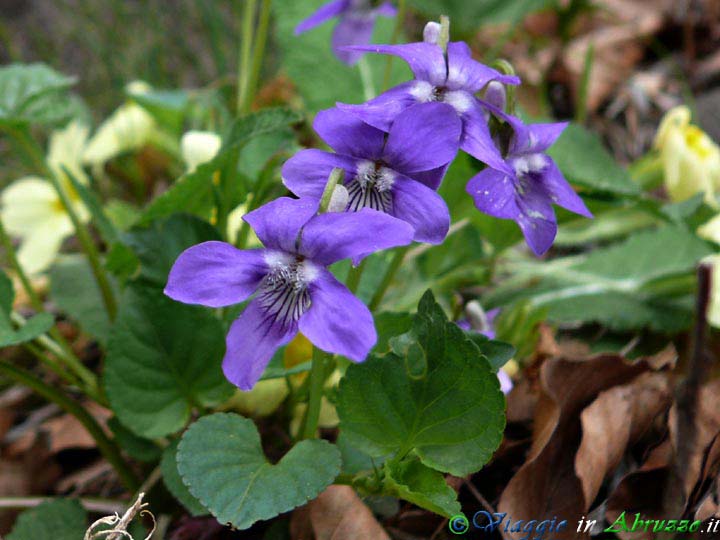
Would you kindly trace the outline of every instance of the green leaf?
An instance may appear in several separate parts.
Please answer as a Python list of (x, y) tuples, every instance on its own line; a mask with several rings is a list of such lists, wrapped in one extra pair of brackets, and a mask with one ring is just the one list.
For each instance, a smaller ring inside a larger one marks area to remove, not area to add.
[(260, 437), (254, 423), (250, 420), (234, 414), (221, 413), (201, 418), (186, 431), (181, 440), (178, 453), (178, 469), (189, 490), (222, 523), (230, 523), (238, 529), (246, 529), (259, 520), (266, 520), (304, 504), (313, 499), (334, 481), (340, 470), (341, 460), (338, 448), (324, 440), (304, 440), (297, 444), (276, 464), (271, 464), (263, 453)]
[(461, 512), (461, 507), (457, 499), (457, 494), (446, 482), (443, 474), (424, 465), (418, 459), (411, 459), (398, 462), (386, 462), (384, 468), (385, 475), (383, 485), (383, 493), (393, 495), (413, 503), (421, 507), (446, 517), (451, 517)]
[(161, 470), (164, 483), (172, 495), (181, 502), (186, 509), (194, 516), (198, 516), (207, 515), (209, 512), (190, 492), (188, 488), (183, 482), (178, 470), (177, 457), (178, 440), (169, 445), (163, 452), (161, 463)]
[(555, 161), (567, 179), (572, 183), (595, 191), (626, 195), (637, 195), (640, 191), (638, 185), (633, 182), (627, 170), (620, 166), (605, 148), (597, 135), (576, 124), (570, 124), (553, 146), (549, 149), (548, 153)]
[(224, 351), (224, 331), (220, 321), (204, 308), (177, 303), (164, 296), (161, 291), (148, 286), (134, 285), (126, 288), (118, 315), (110, 336), (105, 366), (105, 387), (112, 408), (122, 423), (138, 435), (148, 438), (162, 437), (178, 431), (188, 422), (193, 408), (217, 406), (232, 395), (233, 387), (225, 381), (220, 367)]
[(170, 130), (177, 133), (181, 131), (185, 114), (190, 104), (190, 96), (187, 90), (150, 90), (147, 91), (130, 94), (131, 99), (148, 111), (161, 125), (166, 127)]
[(372, 352), (379, 355), (384, 354), (390, 351), (390, 339), (394, 337), (409, 332), (412, 326), (413, 316), (407, 313), (383, 312), (375, 316), (375, 324), (378, 335), (378, 340)]
[(466, 331), (465, 335), (474, 343), (489, 362), (493, 370), (496, 371), (511, 359), (516, 355), (516, 349), (511, 344), (501, 341), (488, 339), (485, 335), (474, 331)]
[(7, 540), (39, 540), (43, 539), (62, 540), (83, 540), (87, 528), (86, 513), (78, 501), (69, 499), (59, 499), (46, 502), (24, 512), (19, 516), (11, 533), (7, 534)]
[(205, 241), (221, 239), (217, 230), (208, 223), (196, 217), (182, 214), (177, 214), (169, 217), (155, 221), (146, 227), (137, 227), (123, 235), (123, 240), (136, 254), (140, 263), (140, 268), (138, 278), (160, 287), (165, 287), (170, 269), (181, 252), (194, 245)]
[(74, 78), (63, 75), (43, 64), (16, 64), (0, 67), (0, 125), (16, 127), (31, 124), (58, 124), (69, 118), (73, 110), (68, 90), (75, 82)]
[[(694, 269), (700, 260), (713, 252), (709, 244), (681, 226), (673, 225), (641, 232), (620, 243), (593, 251), (588, 256), (578, 256), (539, 263), (531, 263), (517, 269), (511, 284), (497, 289), (485, 301), (493, 306), (522, 301), (528, 302), (531, 308), (545, 310), (550, 320), (565, 323), (599, 322), (615, 330), (627, 330), (647, 327), (661, 332), (675, 332), (687, 327), (691, 320), (692, 295), (695, 285)], [(515, 344), (516, 340), (501, 336)]]
[[(302, 96), (308, 110), (313, 111), (334, 106), (337, 101), (352, 103), (359, 103), (366, 100), (363, 89), (363, 84), (358, 67), (346, 65), (336, 58), (331, 49), (331, 36), (337, 20), (331, 21), (300, 35), (295, 35), (294, 30), (298, 23), (311, 15), (321, 6), (326, 3), (325, 0), (276, 0), (273, 4), (277, 28), (276, 37), (281, 54), (281, 66), (290, 77)], [(367, 54), (365, 58), (370, 68), (371, 77), (376, 93), (380, 91), (388, 58), (380, 55)], [(378, 17), (372, 43), (389, 43), (395, 22), (392, 18)], [(390, 79), (390, 87), (411, 78), (411, 74), (403, 61), (396, 59), (392, 62), (392, 75)]]
[(49, 313), (42, 313), (38, 314), (26, 321), (21, 328), (16, 329), (11, 319), (12, 306), (15, 295), (12, 282), (4, 272), (0, 271), (0, 348), (19, 344), (30, 341), (47, 332), (54, 325), (54, 318)]
[(152, 201), (143, 214), (141, 223), (145, 224), (157, 218), (179, 212), (190, 213), (206, 217), (215, 204), (215, 180), (222, 181), (222, 177), (232, 176), (235, 172), (240, 151), (250, 142), (265, 135), (285, 132), (291, 124), (298, 123), (302, 119), (297, 113), (285, 108), (271, 108), (247, 115), (236, 120), (223, 139), (223, 146), (217, 156), (210, 161), (201, 165), (194, 171), (186, 174), (179, 179), (164, 193)]
[(424, 352), (425, 370), (419, 372), (417, 364), (409, 366), (408, 359), (389, 354), (381, 358), (373, 356), (364, 363), (351, 365), (340, 383), (337, 406), (341, 428), (352, 445), (374, 457), (392, 455), (402, 457), (413, 451), (424, 464), (437, 470), (463, 476), (480, 469), (489, 459), (501, 440), (504, 424), (504, 398), (499, 388), (499, 383), (488, 362), (458, 326), (448, 321), (429, 291), (421, 301), (413, 327), (416, 343)]
[(133, 458), (143, 462), (155, 462), (161, 459), (163, 451), (154, 441), (144, 438), (138, 436), (121, 424), (117, 417), (113, 416), (108, 422), (108, 426), (112, 432), (118, 445), (129, 455)]
[(92, 270), (86, 259), (79, 255), (71, 255), (60, 258), (50, 270), (50, 295), (61, 311), (65, 313), (78, 322), (83, 331), (95, 338), (102, 344), (106, 344), (110, 330), (111, 324), (103, 303), (101, 293), (93, 276)]

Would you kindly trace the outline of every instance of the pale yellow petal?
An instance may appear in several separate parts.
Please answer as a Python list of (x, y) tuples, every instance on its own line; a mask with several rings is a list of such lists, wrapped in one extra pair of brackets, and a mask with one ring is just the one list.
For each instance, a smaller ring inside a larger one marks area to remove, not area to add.
[(713, 218), (699, 227), (697, 230), (698, 235), (703, 238), (714, 242), (720, 244), (720, 213)]
[(126, 103), (114, 112), (99, 128), (88, 144), (83, 156), (84, 163), (93, 164), (103, 163), (108, 160), (123, 153), (141, 148), (146, 145), (156, 128), (156, 123), (148, 112), (135, 103)]
[(65, 167), (78, 181), (88, 184), (89, 180), (82, 166), (82, 159), (87, 143), (90, 128), (74, 120), (64, 128), (53, 132), (50, 138), (47, 160), (50, 168), (65, 184), (70, 185), (63, 170)]
[(3, 223), (11, 235), (25, 236), (32, 233), (38, 225), (50, 219), (57, 214), (64, 214), (58, 196), (51, 184), (46, 180), (35, 177), (26, 177), (13, 183), (4, 190), (1, 195)]
[(28, 274), (33, 275), (46, 270), (56, 258), (63, 241), (72, 231), (72, 225), (67, 215), (63, 218), (45, 221), (33, 231), (33, 233), (23, 239), (17, 253), (19, 263)]
[(720, 255), (712, 255), (704, 259), (704, 262), (712, 264), (712, 276), (711, 287), (710, 304), (708, 312), (708, 320), (712, 326), (720, 328)]
[(266, 416), (276, 411), (288, 395), (288, 388), (286, 380), (283, 378), (260, 380), (250, 391), (238, 391), (228, 404), (228, 408), (236, 410), (245, 416), (258, 417)]

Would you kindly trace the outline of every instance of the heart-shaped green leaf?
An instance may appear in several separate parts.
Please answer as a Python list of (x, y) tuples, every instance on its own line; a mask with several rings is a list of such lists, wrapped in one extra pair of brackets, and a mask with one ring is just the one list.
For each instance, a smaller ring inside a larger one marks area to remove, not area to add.
[[(463, 476), (478, 470), (487, 462), (501, 441), (504, 424), (504, 397), (500, 391), (498, 379), (487, 360), (457, 325), (448, 321), (440, 307), (429, 292), (422, 299), (410, 334), (394, 342), (398, 348), (395, 352), (381, 357), (372, 357), (364, 363), (350, 366), (340, 384), (337, 407), (342, 430), (352, 444), (374, 457), (394, 455), (399, 459), (414, 451), (424, 464), (437, 470)], [(402, 351), (414, 352), (419, 345), (425, 356), (413, 353), (409, 359)], [(414, 337), (414, 347), (408, 347), (408, 341)]]
[(137, 434), (149, 438), (165, 436), (181, 429), (189, 419), (193, 407), (215, 406), (231, 396), (234, 390), (221, 373), (221, 363), (224, 352), (224, 332), (221, 322), (206, 309), (174, 302), (152, 287), (135, 284), (126, 288), (119, 313), (110, 335), (105, 370), (105, 387), (112, 407), (121, 422)]
[(209, 514), (207, 510), (190, 492), (187, 487), (183, 482), (178, 470), (177, 461), (178, 440), (166, 447), (163, 453), (160, 465), (164, 483), (168, 489), (183, 505), (193, 516), (200, 516)]
[(235, 414), (219, 413), (201, 418), (186, 431), (179, 445), (177, 458), (178, 470), (191, 493), (223, 523), (229, 523), (239, 529), (246, 529), (259, 520), (266, 520), (310, 501), (332, 483), (340, 471), (341, 459), (338, 448), (325, 440), (306, 440), (297, 444), (275, 465), (271, 464), (264, 455), (257, 429), (252, 421)]

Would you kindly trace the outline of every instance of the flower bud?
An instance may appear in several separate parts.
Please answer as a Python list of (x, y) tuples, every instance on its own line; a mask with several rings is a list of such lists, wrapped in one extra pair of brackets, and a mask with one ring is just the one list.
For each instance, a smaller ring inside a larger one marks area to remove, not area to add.
[(216, 133), (205, 131), (188, 131), (182, 136), (181, 143), (181, 153), (182, 157), (185, 162), (189, 172), (194, 171), (198, 166), (211, 160), (215, 157), (220, 149), (222, 143), (221, 139)]
[(429, 21), (426, 25), (423, 31), (423, 39), (425, 43), (437, 44), (440, 36), (441, 31), (441, 27), (440, 23), (433, 21)]
[(342, 185), (336, 185), (331, 196), (327, 211), (330, 212), (343, 212), (347, 207), (349, 198), (349, 194), (346, 188)]
[(501, 83), (497, 81), (491, 81), (487, 86), (484, 97), (484, 100), (491, 105), (502, 111), (505, 110), (507, 98), (505, 86)]

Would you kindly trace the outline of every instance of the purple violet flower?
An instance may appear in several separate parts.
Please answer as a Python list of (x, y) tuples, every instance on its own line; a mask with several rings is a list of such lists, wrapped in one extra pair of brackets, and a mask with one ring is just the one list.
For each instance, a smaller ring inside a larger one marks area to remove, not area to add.
[(333, 32), (332, 41), (332, 47), (335, 54), (341, 61), (349, 65), (353, 65), (362, 57), (363, 53), (359, 51), (348, 50), (344, 47), (370, 44), (377, 16), (394, 17), (398, 11), (388, 0), (374, 8), (370, 0), (335, 0), (324, 5), (309, 17), (301, 22), (295, 29), (296, 35), (307, 31), (333, 18), (338, 17), (339, 21)]
[(495, 217), (515, 220), (520, 227), (528, 244), (536, 255), (542, 255), (551, 247), (557, 232), (557, 221), (552, 205), (556, 204), (575, 213), (589, 218), (593, 217), (580, 197), (574, 192), (555, 163), (545, 152), (557, 139), (568, 123), (525, 124), (519, 119), (496, 110), (495, 114), (506, 120), (512, 129), (512, 135), (507, 146), (508, 150), (503, 161), (496, 165), (492, 165), (480, 172), (468, 182), (466, 189), (473, 199), (476, 207), (481, 211)]
[(400, 57), (408, 63), (416, 79), (399, 85), (363, 104), (357, 105), (337, 104), (343, 109), (352, 112), (372, 126), (387, 132), (397, 115), (416, 103), (443, 102), (451, 105), (461, 119), (463, 128), (459, 148), (492, 167), (502, 162), (502, 157), (493, 142), (486, 119), (484, 103), (474, 95), (492, 81), (515, 85), (521, 83), (518, 77), (503, 74), (474, 60), (467, 44), (463, 42), (449, 42), (446, 55), (436, 43), (419, 42), (399, 45), (377, 45), (348, 47), (348, 50), (388, 54)]
[(451, 107), (440, 102), (415, 105), (401, 113), (386, 133), (363, 122), (356, 116), (336, 108), (322, 111), (315, 117), (314, 128), (320, 136), (336, 153), (312, 149), (300, 151), (284, 164), (282, 174), (285, 185), (298, 196), (319, 199), (322, 195), (328, 177), (333, 168), (345, 169), (344, 185), (349, 195), (346, 210), (350, 212), (370, 208), (387, 213), (410, 224), (415, 229), (414, 240), (436, 244), (442, 242), (449, 230), (450, 216), (446, 203), (436, 192), (449, 163), (455, 157), (461, 130), (461, 122)]
[(352, 258), (356, 261), (375, 251), (407, 244), (412, 241), (412, 228), (404, 222), (368, 208), (356, 213), (328, 213), (317, 215), (318, 201), (282, 197), (244, 216), (266, 249), (240, 250), (227, 243), (215, 241), (201, 243), (184, 251), (172, 267), (164, 293), (177, 301), (214, 307), (235, 305), (255, 294), (241, 315), (233, 322), (227, 335), (223, 370), (228, 380), (245, 391), (254, 386), (277, 348), (287, 343), (300, 331), (316, 346), (326, 351), (343, 355), (356, 362), (363, 361), (377, 338), (372, 316), (368, 308), (325, 268), (340, 259)]

